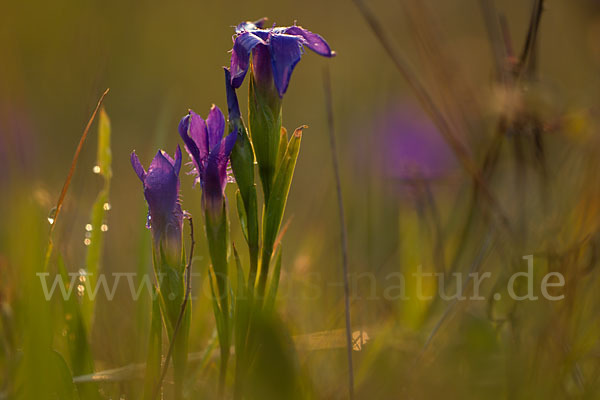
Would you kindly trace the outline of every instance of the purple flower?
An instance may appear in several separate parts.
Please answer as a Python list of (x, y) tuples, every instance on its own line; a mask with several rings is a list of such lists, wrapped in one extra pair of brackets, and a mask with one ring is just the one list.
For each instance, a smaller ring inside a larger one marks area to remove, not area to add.
[(267, 29), (262, 29), (265, 19), (252, 23), (247, 21), (236, 26), (236, 34), (232, 51), (230, 68), (231, 74), (231, 83), (234, 88), (240, 88), (249, 67), (251, 53), (253, 57), (253, 71), (256, 82), (260, 84), (270, 84), (273, 80), (280, 99), (286, 92), (293, 69), (300, 60), (305, 46), (322, 56), (331, 57), (335, 55), (325, 40), (319, 35), (311, 32), (299, 26), (283, 27), (274, 27)]
[[(454, 155), (436, 127), (418, 107), (410, 104), (396, 103), (384, 110), (380, 115), (375, 118), (376, 122), (374, 126), (370, 126), (364, 130), (369, 132), (369, 141), (381, 149), (380, 156), (376, 159), (382, 171), (387, 177), (401, 181), (411, 181), (417, 179), (424, 179), (430, 181), (442, 180), (452, 174), (456, 166)], [(360, 150), (364, 155), (364, 144), (360, 144)]]
[(161, 250), (167, 256), (167, 260), (177, 263), (181, 259), (183, 215), (179, 199), (179, 173), (181, 168), (182, 154), (178, 145), (175, 155), (175, 159), (171, 158), (166, 152), (159, 150), (149, 166), (148, 171), (144, 169), (134, 151), (131, 155), (131, 163), (133, 168), (143, 184), (145, 197), (149, 208), (149, 224), (152, 230), (154, 243), (157, 251)]
[(179, 125), (179, 132), (185, 144), (185, 148), (192, 159), (196, 176), (195, 182), (200, 182), (202, 189), (204, 206), (214, 211), (220, 211), (228, 176), (227, 169), (231, 152), (237, 137), (237, 129), (224, 138), (225, 119), (219, 108), (213, 105), (206, 120), (191, 110), (181, 121)]

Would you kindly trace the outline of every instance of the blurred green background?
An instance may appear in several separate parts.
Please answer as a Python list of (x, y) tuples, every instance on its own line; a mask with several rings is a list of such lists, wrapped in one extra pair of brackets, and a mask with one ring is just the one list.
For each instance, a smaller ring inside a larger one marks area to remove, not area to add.
[[(499, 119), (535, 115), (544, 133), (545, 173), (536, 173), (535, 157), (526, 155), (522, 167), (529, 179), (524, 184), (514, 172), (513, 139), (520, 129), (507, 133), (495, 176), (488, 182), (512, 224), (521, 227), (516, 241), (507, 239), (485, 214), (485, 207), (469, 204), (472, 181), (453, 157), (426, 186), (435, 201), (439, 219), (436, 223), (421, 192), (390, 171), (389, 163), (401, 163), (388, 148), (394, 135), (403, 135), (409, 118), (427, 122), (427, 116), (352, 1), (266, 1), (244, 2), (140, 1), (4, 2), (0, 19), (0, 299), (6, 315), (1, 326), (5, 337), (0, 368), (7, 377), (0, 389), (9, 387), (13, 368), (7, 355), (27, 345), (28, 320), (44, 317), (28, 314), (26, 290), (36, 285), (49, 227), (46, 218), (60, 194), (78, 139), (102, 91), (111, 88), (104, 104), (112, 125), (113, 177), (101, 269), (106, 273), (151, 270), (150, 235), (144, 226), (146, 211), (141, 185), (129, 165), (129, 154), (134, 148), (145, 166), (160, 147), (171, 153), (180, 142), (176, 125), (190, 107), (203, 116), (213, 103), (226, 110), (222, 65), (228, 65), (235, 24), (268, 16), (268, 24), (290, 25), (295, 23), (322, 35), (338, 55), (329, 61), (308, 51), (296, 69), (284, 101), (284, 127), (307, 126), (285, 217), (292, 222), (284, 238), (282, 279), (278, 305), (283, 327), (293, 336), (329, 331), (329, 342), (298, 346), (298, 371), (313, 398), (346, 398), (346, 367), (341, 330), (344, 326), (339, 229), (322, 78), (325, 66), (331, 71), (334, 115), (349, 236), (353, 330), (364, 330), (371, 340), (354, 354), (357, 398), (598, 398), (600, 394), (600, 330), (596, 239), (598, 230), (598, 102), (600, 95), (600, 2), (547, 0), (540, 28), (536, 78), (512, 91), (496, 83), (492, 51), (479, 0), (367, 2), (392, 40), (394, 49), (409, 61), (477, 165), (482, 165)], [(502, 282), (503, 273), (525, 267), (521, 257), (532, 253), (545, 270), (560, 270), (567, 276), (566, 301), (555, 304), (541, 301), (503, 307), (493, 302), (462, 302), (453, 308), (430, 344), (424, 345), (449, 303), (389, 300), (384, 295), (390, 273), (440, 268), (438, 239), (442, 238), (442, 263), (450, 264), (460, 245), (466, 249), (457, 259), (461, 270), (468, 270), (488, 235), (493, 237), (483, 269), (494, 272), (494, 282)], [(90, 342), (97, 372), (143, 361), (146, 344), (144, 306), (132, 301), (125, 286), (111, 302), (99, 296)], [(85, 267), (85, 226), (102, 180), (94, 174), (96, 131), (95, 124), (85, 145), (54, 237), (55, 251), (62, 254), (68, 271)], [(214, 325), (206, 281), (195, 279), (191, 351), (202, 352), (212, 335)], [(514, 54), (520, 55), (532, 11), (530, 1), (497, 1), (496, 8), (504, 16)], [(191, 186), (192, 178), (182, 174), (182, 207), (200, 219), (200, 190)], [(205, 275), (208, 257), (203, 233), (198, 229), (195, 270)], [(209, 393), (215, 365), (198, 374), (192, 393)], [(459, 236), (469, 210), (475, 208), (475, 227), (467, 236)], [(230, 206), (234, 241), (242, 241), (234, 208)], [(105, 393), (129, 393), (124, 383), (110, 384)], [(61, 321), (54, 321), (52, 335), (61, 336)], [(245, 110), (246, 85), (238, 93)], [(408, 108), (411, 117), (392, 118)], [(234, 204), (231, 184), (227, 195)]]

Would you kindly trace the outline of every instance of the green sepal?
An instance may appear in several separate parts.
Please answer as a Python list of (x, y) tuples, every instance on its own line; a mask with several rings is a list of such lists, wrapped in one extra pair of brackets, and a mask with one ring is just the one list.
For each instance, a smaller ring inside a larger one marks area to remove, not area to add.
[(250, 76), (248, 105), (249, 107), (249, 126), (259, 171), (259, 175), (261, 180), (265, 199), (269, 199), (271, 188), (275, 177), (278, 151), (281, 134), (282, 115), (281, 100), (276, 91), (267, 89), (263, 90), (255, 81), (253, 75)]

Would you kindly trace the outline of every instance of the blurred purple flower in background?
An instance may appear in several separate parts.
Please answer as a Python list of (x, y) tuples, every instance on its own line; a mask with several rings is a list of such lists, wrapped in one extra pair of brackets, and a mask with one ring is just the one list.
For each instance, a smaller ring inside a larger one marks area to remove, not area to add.
[(456, 165), (456, 161), (451, 151), (436, 127), (422, 111), (415, 106), (401, 103), (387, 108), (384, 114), (379, 118), (374, 128), (375, 139), (381, 151), (382, 157), (380, 166), (387, 177), (407, 181), (418, 179), (437, 180), (448, 176)]
[(30, 174), (35, 168), (40, 160), (36, 153), (40, 143), (34, 139), (34, 132), (31, 115), (27, 114), (25, 106), (18, 105), (18, 102), (12, 103), (0, 101), (0, 183), (6, 183), (12, 175), (21, 178)]
[(303, 45), (320, 55), (332, 58), (335, 54), (324, 39), (319, 35), (311, 32), (299, 26), (283, 27), (274, 27), (267, 29), (262, 29), (265, 19), (254, 22), (242, 22), (236, 28), (236, 34), (232, 51), (230, 68), (231, 74), (231, 83), (234, 88), (240, 88), (250, 64), (250, 55), (253, 55), (253, 71), (256, 82), (260, 85), (267, 85), (273, 82), (281, 99), (287, 89), (293, 69), (300, 60), (303, 53)]
[(149, 224), (153, 234), (153, 239), (157, 250), (163, 250), (170, 261), (176, 262), (181, 258), (183, 214), (179, 198), (179, 173), (181, 168), (182, 156), (179, 145), (176, 150), (174, 160), (165, 152), (159, 149), (146, 172), (134, 151), (131, 155), (131, 163), (133, 168), (143, 184), (145, 197), (149, 207)]
[(192, 160), (194, 167), (194, 172), (197, 176), (195, 182), (200, 182), (202, 188), (203, 204), (216, 212), (220, 210), (228, 177), (227, 169), (230, 155), (237, 137), (237, 129), (224, 138), (225, 119), (221, 111), (217, 106), (213, 105), (206, 120), (191, 110), (181, 121), (179, 125), (179, 133), (185, 143), (185, 147)]

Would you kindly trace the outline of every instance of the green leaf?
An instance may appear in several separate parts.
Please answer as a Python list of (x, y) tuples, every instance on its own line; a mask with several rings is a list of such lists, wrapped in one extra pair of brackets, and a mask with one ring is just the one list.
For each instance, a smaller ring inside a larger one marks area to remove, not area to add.
[(209, 280), (211, 289), (213, 308), (219, 340), (220, 353), (221, 357), (220, 364), (220, 373), (219, 386), (223, 384), (229, 358), (230, 342), (230, 337), (228, 315), (228, 310), (223, 308), (223, 301), (219, 302), (212, 279), (217, 279), (214, 268), (210, 267), (209, 270)]
[(239, 256), (235, 247), (233, 247), (234, 258), (236, 262), (237, 282), (234, 312), (234, 332), (236, 347), (236, 356), (238, 359), (243, 356), (249, 321), (249, 308), (250, 294), (244, 278), (244, 273)]
[[(112, 175), (111, 163), (112, 157), (110, 144), (111, 140), (111, 133), (110, 120), (102, 107), (100, 114), (98, 132), (97, 167), (99, 167), (99, 173), (104, 179), (104, 183), (103, 188), (98, 195), (92, 207), (90, 220), (91, 230), (86, 228), (86, 243), (88, 244), (86, 256), (86, 272), (88, 273), (89, 287), (94, 288), (96, 284), (96, 280), (100, 267), (101, 255), (103, 247), (103, 237), (108, 226), (105, 222), (106, 213), (110, 208), (109, 197), (110, 183)], [(84, 296), (82, 300), (83, 308), (83, 317), (87, 333), (91, 332), (91, 328), (94, 314), (95, 301), (91, 300), (89, 296)]]
[[(63, 299), (63, 310), (65, 325), (65, 336), (69, 353), (69, 361), (74, 375), (84, 375), (94, 373), (94, 359), (88, 339), (84, 318), (82, 312), (82, 307), (78, 300), (74, 290), (71, 295)], [(79, 384), (78, 387), (79, 392), (83, 398), (92, 400), (101, 398), (97, 384), (92, 382)], [(65, 285), (71, 284), (71, 278), (68, 274), (62, 255), (59, 255), (57, 261), (58, 271)]]
[(248, 243), (248, 233), (247, 220), (247, 216), (240, 190), (238, 189), (236, 192), (236, 198), (238, 215), (242, 232), (247, 243)]
[(279, 144), (278, 153), (277, 157), (276, 170), (278, 170), (285, 155), (287, 147), (288, 142), (287, 131), (285, 127), (281, 127), (280, 139)]
[[(67, 400), (77, 399), (77, 397), (72, 375), (63, 357), (57, 351), (51, 351), (49, 359), (50, 364), (45, 372), (50, 374), (47, 378), (51, 385), (51, 393), (48, 397), (53, 398), (52, 394), (56, 394), (56, 398)], [(32, 382), (29, 384), (36, 384)]]
[(266, 207), (266, 211), (264, 215), (263, 230), (263, 248), (261, 262), (261, 271), (259, 279), (259, 294), (263, 295), (266, 286), (267, 276), (274, 245), (282, 220), (300, 147), (302, 131), (306, 126), (297, 127), (288, 143), (285, 155), (282, 161), (274, 182), (272, 192)]
[(161, 371), (162, 339), (162, 321), (160, 305), (160, 301), (157, 289), (153, 287), (152, 309), (152, 313), (148, 346), (148, 351), (146, 361), (146, 368), (144, 382), (144, 391), (143, 400), (151, 400), (153, 397), (156, 384), (159, 380)]
[(229, 283), (228, 274), (229, 240), (229, 224), (227, 216), (227, 208), (223, 201), (221, 212), (217, 214), (213, 213), (209, 208), (206, 208), (205, 217), (205, 226), (210, 256), (217, 284), (216, 291), (219, 295), (219, 303), (224, 313), (229, 309), (228, 300), (228, 289)]
[(100, 167), (100, 174), (108, 180), (112, 177), (112, 172), (111, 165), (112, 161), (111, 142), (111, 129), (110, 120), (103, 106), (100, 111), (99, 122), (98, 137), (97, 160), (97, 166)]
[(281, 246), (279, 246), (275, 257), (276, 258), (275, 265), (268, 292), (265, 302), (265, 311), (269, 312), (274, 310), (275, 302), (279, 284), (282, 258)]
[(296, 129), (289, 142), (287, 147), (286, 152), (276, 176), (273, 186), (273, 190), (266, 208), (264, 230), (264, 246), (272, 251), (275, 240), (281, 224), (297, 159), (299, 152), (302, 135), (302, 130), (307, 126), (303, 126)]

